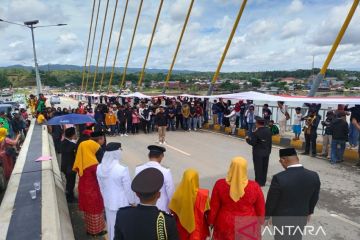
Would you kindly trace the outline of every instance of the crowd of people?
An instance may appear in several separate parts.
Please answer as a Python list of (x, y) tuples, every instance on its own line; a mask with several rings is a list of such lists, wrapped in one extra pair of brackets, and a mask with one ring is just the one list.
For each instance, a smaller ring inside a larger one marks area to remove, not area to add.
[[(290, 222), (296, 226), (304, 227), (313, 212), (318, 199), (320, 182), (317, 174), (304, 168), (300, 163), (295, 149), (280, 149), (280, 164), (286, 169), (273, 177), (266, 201), (261, 190), (266, 183), (269, 159), (272, 148), (272, 135), (286, 134), (287, 122), (293, 117), (294, 141), (299, 140), (303, 131), (305, 141), (305, 153), (315, 156), (318, 125), (323, 124), (323, 150), (321, 155), (330, 158), (331, 163), (341, 162), (347, 140), (353, 149), (358, 143), (357, 139), (360, 128), (360, 105), (350, 108), (341, 105), (335, 110), (328, 110), (325, 120), (321, 121), (320, 104), (308, 104), (305, 115), (302, 108), (297, 108), (291, 117), (284, 102), (278, 102), (277, 125), (273, 119), (269, 105), (263, 104), (260, 114), (252, 101), (239, 101), (235, 103), (221, 99), (212, 103), (207, 99), (187, 98), (156, 98), (150, 99), (105, 98), (93, 108), (91, 100), (88, 104), (80, 103), (77, 108), (64, 108), (46, 107), (46, 98), (41, 94), (38, 99), (33, 96), (29, 97), (29, 107), (38, 124), (42, 124), (54, 117), (72, 113), (85, 114), (94, 117), (96, 123), (47, 127), (53, 138), (56, 152), (61, 154), (61, 171), (66, 177), (66, 197), (69, 202), (78, 202), (79, 208), (83, 213), (87, 233), (92, 236), (99, 236), (107, 233), (110, 239), (205, 239), (211, 235), (215, 239), (235, 239), (236, 230), (248, 222), (245, 217), (255, 217), (257, 222), (254, 234), (256, 239), (262, 239), (259, 230), (271, 217), (274, 225), (283, 226), (289, 222), (277, 217), (284, 216), (299, 216)], [(186, 169), (179, 186), (175, 188), (171, 170), (161, 165), (166, 149), (160, 145), (165, 144), (166, 131), (196, 131), (211, 119), (216, 124), (235, 129), (240, 128), (247, 130), (246, 142), (253, 147), (253, 159), (255, 175), (255, 182), (247, 178), (247, 160), (239, 156), (232, 160), (227, 176), (215, 182), (210, 198), (209, 190), (200, 188), (198, 171), (194, 169)], [(29, 125), (27, 110), (21, 109), (10, 115), (0, 112), (0, 154), (6, 178), (10, 177), (15, 158), (5, 160), (9, 155), (9, 149), (19, 145), (21, 136), (25, 136)], [(157, 131), (159, 138), (158, 145), (149, 145), (148, 162), (135, 168), (135, 178), (131, 180), (129, 170), (122, 160), (121, 143), (107, 143), (106, 136), (118, 136), (126, 137), (141, 131), (146, 134)], [(79, 179), (77, 200), (74, 193), (77, 175)], [(346, 115), (350, 115), (350, 125), (346, 120)], [(300, 235), (291, 239), (301, 239)], [(283, 239), (281, 235), (275, 239)]]
[[(306, 169), (301, 165), (295, 149), (280, 149), (280, 162), (286, 170), (274, 176), (269, 191), (266, 202), (258, 182), (248, 179), (247, 160), (242, 157), (235, 157), (231, 162), (227, 176), (216, 181), (210, 198), (209, 190), (200, 187), (198, 170), (192, 169), (185, 170), (180, 184), (175, 188), (171, 170), (161, 165), (165, 155), (166, 149), (159, 145), (148, 145), (148, 155), (149, 161), (135, 168), (135, 178), (131, 180), (129, 169), (122, 160), (122, 154), (121, 143), (115, 142), (105, 143), (105, 136), (103, 132), (91, 132), (88, 140), (84, 140), (79, 144), (74, 142), (76, 132), (74, 127), (65, 129), (65, 138), (62, 143), (62, 171), (66, 171), (68, 181), (75, 172), (79, 175), (78, 192), (79, 209), (84, 212), (84, 217), (87, 233), (92, 236), (100, 236), (107, 233), (110, 239), (205, 239), (212, 234), (213, 239), (235, 239), (237, 235), (237, 230), (243, 227), (251, 221), (256, 220), (256, 231), (252, 232), (254, 239), (261, 239), (260, 227), (268, 222), (271, 217), (273, 224), (279, 227), (288, 224), (279, 216), (297, 216), (293, 221), (294, 226), (304, 227), (313, 211), (318, 200), (320, 185), (319, 177), (316, 173)], [(75, 185), (73, 180), (66, 186), (67, 193), (72, 192)], [(257, 119), (257, 128), (264, 123), (264, 119)], [(276, 236), (280, 239), (285, 236)]]
[(0, 174), (0, 191), (5, 190), (7, 183), (10, 178), (13, 169), (16, 161), (17, 155), (19, 151), (27, 133), (28, 129), (30, 125), (29, 117), (26, 109), (15, 109), (14, 113), (6, 112), (0, 112), (0, 167), (2, 168), (2, 172)]

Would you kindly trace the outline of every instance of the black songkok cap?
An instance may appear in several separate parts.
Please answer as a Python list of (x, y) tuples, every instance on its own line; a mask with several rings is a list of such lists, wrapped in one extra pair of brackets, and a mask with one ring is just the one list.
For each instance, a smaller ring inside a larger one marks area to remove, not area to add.
[(163, 185), (164, 181), (164, 177), (161, 171), (155, 168), (147, 168), (139, 173), (133, 180), (131, 185), (131, 189), (135, 192), (141, 194), (150, 194), (155, 193), (159, 191)]
[(92, 139), (93, 138), (104, 136), (104, 133), (99, 131), (95, 131), (97, 132), (92, 132), (91, 135)]
[(166, 149), (163, 147), (155, 145), (151, 145), (149, 146), (148, 147), (148, 151), (149, 149), (150, 153), (162, 154), (162, 153), (166, 152)]
[(121, 143), (113, 142), (111, 142), (107, 144), (106, 147), (106, 151), (115, 151), (121, 149)]
[(76, 131), (74, 127), (70, 127), (70, 128), (65, 129), (65, 137), (71, 137), (76, 134)]
[(280, 149), (279, 152), (280, 157), (296, 156), (297, 156), (297, 153), (295, 149), (293, 148), (287, 148), (285, 149)]
[(259, 116), (255, 116), (255, 119), (258, 124), (264, 125), (265, 123), (265, 119), (263, 119), (263, 118)]

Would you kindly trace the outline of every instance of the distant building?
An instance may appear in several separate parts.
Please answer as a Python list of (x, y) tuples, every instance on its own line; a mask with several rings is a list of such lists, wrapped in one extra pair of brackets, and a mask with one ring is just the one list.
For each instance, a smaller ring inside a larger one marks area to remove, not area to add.
[(350, 76), (346, 78), (351, 81), (355, 81), (359, 80), (357, 76)]
[(293, 77), (285, 77), (287, 78), (282, 78), (277, 81), (280, 82), (284, 82), (288, 85), (292, 84), (298, 80), (299, 79), (297, 79)]
[(335, 88), (344, 87), (345, 83), (344, 81), (337, 80), (335, 81), (331, 81), (331, 86)]
[(125, 84), (125, 88), (129, 88), (132, 87), (132, 82), (130, 81), (126, 81)]
[[(169, 89), (181, 89), (182, 86), (181, 85), (180, 81), (169, 81), (167, 87)], [(156, 86), (158, 87), (162, 87), (160, 88), (164, 87), (164, 84), (166, 83), (162, 82), (158, 82)]]

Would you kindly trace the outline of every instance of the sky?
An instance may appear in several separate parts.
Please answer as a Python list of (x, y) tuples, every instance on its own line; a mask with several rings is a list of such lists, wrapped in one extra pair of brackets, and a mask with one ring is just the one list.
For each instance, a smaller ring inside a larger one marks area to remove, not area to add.
[[(311, 69), (313, 56), (315, 56), (315, 67), (321, 67), (342, 24), (353, 1), (349, 0), (249, 0), (238, 27), (222, 69), (223, 72), (258, 71)], [(41, 28), (35, 29), (35, 38), (39, 65), (52, 64), (61, 64), (84, 65), (92, 10), (93, 0), (1, 0), (0, 9), (0, 18), (16, 22), (38, 19), (41, 25), (64, 23), (69, 24), (64, 27)], [(242, 0), (195, 0), (194, 5), (174, 69), (181, 70), (215, 71), (241, 5)], [(189, 5), (192, 0), (165, 0), (148, 62), (147, 68), (169, 69)], [(30, 30), (20, 26), (10, 25), (0, 22), (0, 66), (7, 66), (16, 64), (33, 65), (33, 56)], [(360, 8), (359, 6), (330, 67), (337, 69), (360, 69)], [(160, 0), (144, 0), (129, 67), (134, 68), (142, 68)], [(121, 40), (117, 63), (117, 67), (124, 67), (126, 60), (140, 0), (129, 0), (129, 9), (125, 21), (125, 27)], [(118, 5), (107, 64), (112, 66), (122, 17), (126, 0), (118, 0)], [(105, 52), (109, 38), (110, 28), (116, 0), (109, 0), (109, 8), (100, 56), (99, 66), (104, 66)], [(100, 11), (92, 63), (96, 64), (107, 0), (101, 0)]]

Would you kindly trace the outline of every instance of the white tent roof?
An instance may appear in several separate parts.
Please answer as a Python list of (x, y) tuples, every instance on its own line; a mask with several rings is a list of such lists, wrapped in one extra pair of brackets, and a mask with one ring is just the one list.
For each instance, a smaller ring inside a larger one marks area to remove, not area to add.
[[(199, 98), (219, 99), (218, 98), (237, 100), (246, 100), (248, 99), (256, 101), (261, 101), (274, 102), (281, 101), (288, 102), (311, 103), (336, 104), (360, 104), (360, 97), (315, 97), (299, 96), (277, 95), (266, 94), (258, 92), (252, 91), (244, 92), (230, 94), (212, 95), (208, 96), (204, 95), (197, 95), (181, 94), (180, 97)], [(146, 95), (139, 92), (129, 94), (125, 95), (120, 95), (120, 97), (128, 97), (132, 98), (135, 97), (142, 99), (150, 99), (156, 97), (167, 97), (172, 98), (177, 96), (170, 96), (172, 95), (161, 94), (154, 96)], [(97, 94), (81, 94), (87, 96), (88, 95), (97, 97), (101, 95)], [(113, 93), (108, 96), (115, 96)]]

